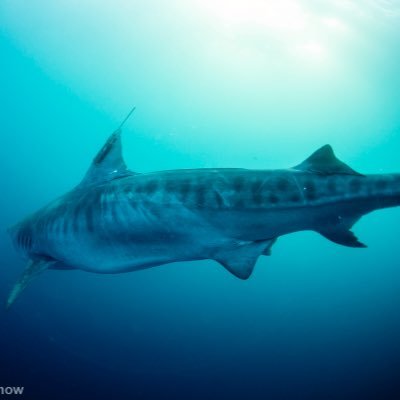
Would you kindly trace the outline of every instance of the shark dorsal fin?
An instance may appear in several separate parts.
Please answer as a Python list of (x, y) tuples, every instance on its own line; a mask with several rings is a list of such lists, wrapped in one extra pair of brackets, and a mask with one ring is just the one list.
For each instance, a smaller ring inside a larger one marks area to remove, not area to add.
[(338, 159), (335, 155), (331, 146), (329, 145), (325, 145), (313, 153), (313, 154), (300, 164), (294, 167), (294, 169), (299, 170), (313, 172), (323, 174), (333, 174), (356, 175), (362, 175), (354, 170), (346, 164)]
[(120, 177), (134, 174), (134, 172), (128, 170), (122, 155), (122, 144), (121, 140), (122, 126), (133, 112), (135, 110), (135, 106), (127, 116), (118, 128), (117, 130), (112, 133), (103, 146), (94, 158), (90, 167), (80, 185), (87, 185), (103, 183)]

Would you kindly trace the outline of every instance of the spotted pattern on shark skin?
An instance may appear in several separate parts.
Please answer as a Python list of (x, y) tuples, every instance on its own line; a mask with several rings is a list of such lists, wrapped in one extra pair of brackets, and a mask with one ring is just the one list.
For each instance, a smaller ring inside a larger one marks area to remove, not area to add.
[[(174, 184), (164, 185), (169, 190), (162, 196), (167, 206), (171, 201), (177, 201), (185, 202), (187, 206), (192, 203), (194, 207), (221, 208), (233, 206), (239, 209), (244, 207), (251, 208), (275, 206), (279, 203), (288, 203), (299, 202), (300, 198), (297, 186), (288, 177), (284, 177), (274, 180), (257, 179), (247, 180), (242, 176), (233, 178), (231, 181), (223, 181), (218, 183), (196, 179), (186, 180)], [(211, 195), (217, 191), (218, 195)]]

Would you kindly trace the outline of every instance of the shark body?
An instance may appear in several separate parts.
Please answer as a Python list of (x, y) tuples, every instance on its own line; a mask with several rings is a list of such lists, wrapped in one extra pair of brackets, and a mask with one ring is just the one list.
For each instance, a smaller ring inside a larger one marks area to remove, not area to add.
[(400, 205), (400, 174), (362, 175), (337, 159), (329, 145), (322, 147), (300, 164), (290, 169), (273, 170), (219, 169), (201, 169), (166, 171), (141, 174), (129, 171), (122, 158), (121, 133), (119, 128), (110, 137), (95, 158), (83, 181), (75, 188), (10, 229), (10, 233), (15, 246), (28, 260), (28, 265), (7, 299), (7, 307), (11, 305), (33, 277), (47, 269), (79, 269), (102, 274), (128, 272), (174, 262), (207, 259), (215, 260), (240, 279), (248, 279), (260, 255), (269, 255), (272, 246), (279, 236), (302, 230), (314, 230), (336, 243), (351, 247), (365, 247), (350, 229), (361, 216), (377, 209)]

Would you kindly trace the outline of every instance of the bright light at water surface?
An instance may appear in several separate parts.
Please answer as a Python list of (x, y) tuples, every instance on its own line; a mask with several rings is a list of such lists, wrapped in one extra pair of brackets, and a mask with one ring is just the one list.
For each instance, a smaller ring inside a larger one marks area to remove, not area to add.
[(337, 18), (316, 14), (301, 6), (299, 2), (290, 0), (278, 2), (274, 1), (250, 0), (251, 1), (239, 0), (230, 1), (226, 0), (202, 0), (199, 7), (204, 9), (219, 27), (220, 31), (231, 35), (231, 40), (237, 40), (238, 35), (243, 35), (251, 33), (259, 35), (266, 41), (277, 41), (282, 45), (288, 48), (303, 49), (305, 53), (320, 54), (324, 53), (324, 45), (312, 39), (331, 35), (335, 31), (345, 32), (345, 24)]
[(252, 0), (248, 1), (240, 0), (204, 0), (199, 3), (224, 23), (228, 25), (243, 24), (249, 24), (262, 26), (271, 29), (275, 29), (283, 31), (297, 31), (305, 28), (306, 20), (306, 15), (298, 3), (291, 1), (274, 1)]
[(105, 3), (72, 1), (56, 3), (46, 0), (39, 0), (34, 4), (16, 0), (2, 3), (1, 24), (18, 44), (48, 75), (97, 107), (118, 119), (133, 102), (139, 106), (135, 121), (158, 121), (154, 128), (146, 131), (138, 129), (140, 135), (149, 135), (180, 152), (197, 151), (208, 155), (211, 165), (220, 155), (227, 143), (242, 149), (244, 155), (263, 150), (273, 154), (304, 153), (328, 141), (336, 148), (346, 142), (346, 149), (357, 151), (358, 147), (375, 140), (377, 132), (390, 131), (390, 127), (382, 126), (382, 121), (389, 121), (393, 112), (386, 102), (388, 87), (381, 85), (379, 80), (385, 68), (394, 68), (393, 63), (384, 62), (394, 53), (386, 50), (386, 30), (396, 29), (397, 13), (388, 11), (389, 2), (361, 2), (332, 0), (328, 2), (248, 0), (180, 0), (143, 2), (120, 0)]

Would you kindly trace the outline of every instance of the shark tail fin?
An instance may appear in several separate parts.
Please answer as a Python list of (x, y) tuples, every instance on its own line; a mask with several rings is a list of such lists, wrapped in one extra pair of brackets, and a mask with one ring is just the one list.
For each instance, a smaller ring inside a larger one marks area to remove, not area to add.
[(6, 310), (12, 305), (22, 292), (32, 280), (45, 270), (49, 268), (49, 266), (54, 262), (46, 260), (39, 259), (41, 260), (30, 260), (22, 274), (12, 289), (7, 299), (6, 304)]

